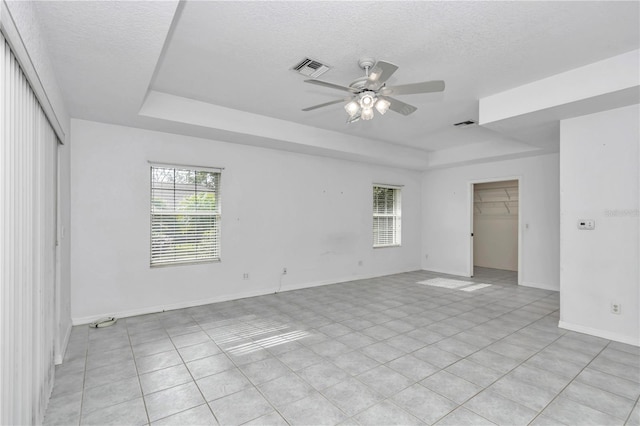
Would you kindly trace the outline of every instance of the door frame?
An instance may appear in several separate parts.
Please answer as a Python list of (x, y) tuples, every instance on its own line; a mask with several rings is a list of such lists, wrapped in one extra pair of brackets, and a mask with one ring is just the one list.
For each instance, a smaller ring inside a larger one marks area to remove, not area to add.
[(491, 178), (479, 179), (468, 181), (468, 193), (469, 201), (468, 205), (469, 223), (469, 228), (468, 233), (470, 246), (467, 273), (469, 277), (473, 277), (474, 273), (474, 253), (473, 242), (474, 222), (474, 185), (477, 184), (497, 182), (508, 181), (514, 180), (518, 181), (518, 218), (517, 216), (518, 228), (518, 274), (517, 283), (521, 286), (523, 273), (523, 256), (522, 243), (523, 237), (522, 214), (523, 200), (522, 187), (523, 179), (521, 175), (509, 176)]
[(62, 275), (61, 277), (63, 255), (62, 246), (62, 242), (65, 235), (63, 235), (61, 193), (61, 141), (56, 137), (54, 158), (55, 168), (54, 174), (56, 179), (55, 186), (56, 190), (55, 195), (55, 213), (56, 217), (55, 244), (55, 278), (54, 301), (54, 310), (55, 326), (54, 335), (55, 339), (54, 346), (54, 365), (62, 364), (66, 345), (65, 336), (61, 334), (62, 314)]

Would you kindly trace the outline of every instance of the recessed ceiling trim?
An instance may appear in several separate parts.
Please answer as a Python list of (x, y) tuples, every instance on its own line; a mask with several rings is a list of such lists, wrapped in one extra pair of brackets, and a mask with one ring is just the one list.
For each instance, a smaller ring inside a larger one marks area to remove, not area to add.
[[(251, 140), (261, 142), (254, 144), (266, 148), (283, 149), (288, 151), (309, 154), (317, 154), (334, 157), (339, 156), (343, 158), (395, 167), (401, 167), (414, 170), (423, 170), (427, 168), (429, 153), (419, 149), (401, 146), (382, 141), (339, 133), (288, 121), (246, 112), (192, 99), (151, 90), (139, 112), (141, 116), (227, 133), (227, 138), (231, 134), (238, 135), (232, 142), (252, 145)], [(247, 126), (247, 122), (251, 122), (251, 126)]]

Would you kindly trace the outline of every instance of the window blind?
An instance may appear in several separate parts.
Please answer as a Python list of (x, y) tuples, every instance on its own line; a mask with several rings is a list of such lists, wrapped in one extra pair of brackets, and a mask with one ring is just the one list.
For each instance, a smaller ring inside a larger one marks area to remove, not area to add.
[(151, 165), (151, 266), (213, 261), (220, 261), (220, 226), (221, 220), (220, 179), (221, 175), (220, 171), (184, 166)]
[(373, 247), (380, 247), (400, 245), (401, 227), (400, 202), (400, 189), (391, 187), (373, 186)]
[(57, 137), (44, 111), (9, 45), (0, 32), (0, 349), (0, 424), (41, 424), (53, 384), (55, 339), (57, 330), (56, 311), (57, 296), (55, 290), (56, 274), (57, 194)]

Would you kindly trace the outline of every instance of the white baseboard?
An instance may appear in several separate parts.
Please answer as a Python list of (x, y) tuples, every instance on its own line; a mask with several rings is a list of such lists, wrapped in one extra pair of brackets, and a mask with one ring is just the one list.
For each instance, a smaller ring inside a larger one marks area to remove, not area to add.
[(368, 274), (352, 275), (352, 276), (334, 279), (302, 283), (287, 285), (283, 285), (281, 291), (289, 291), (320, 286), (327, 285), (337, 284), (346, 282), (359, 280), (377, 278), (397, 274), (416, 271), (420, 268), (411, 268), (380, 274)]
[(348, 279), (326, 280), (317, 281), (313, 282), (300, 283), (287, 285), (283, 285), (278, 292), (292, 291), (297, 290), (308, 288), (316, 287), (326, 285), (331, 285), (351, 281), (362, 279), (373, 278), (373, 276), (353, 276)]
[(98, 319), (111, 316), (119, 319), (129, 317), (186, 308), (227, 301), (275, 293), (273, 290), (260, 290), (258, 291), (246, 292), (199, 300), (182, 302), (170, 304), (153, 306), (121, 311), (110, 312), (89, 316), (72, 318), (73, 325), (81, 325), (88, 324)]
[(622, 335), (617, 333), (574, 324), (563, 321), (559, 321), (558, 326), (564, 329), (577, 332), (591, 335), (635, 346), (640, 346), (640, 339), (636, 336), (630, 336)]
[(373, 278), (400, 273), (409, 272), (417, 270), (419, 268), (409, 268), (405, 270), (400, 270), (382, 274), (353, 275), (348, 277), (287, 285), (283, 285), (279, 290), (277, 288), (263, 289), (248, 292), (238, 293), (211, 298), (170, 304), (153, 306), (121, 311), (109, 312), (89, 316), (72, 318), (72, 323), (74, 326), (88, 324), (101, 318), (112, 316), (118, 318), (123, 318), (180, 309), (246, 298), (271, 294), (278, 292), (288, 291), (325, 285), (335, 284), (363, 279)]
[(559, 291), (559, 285), (555, 285), (546, 283), (538, 283), (532, 282), (522, 281), (520, 285), (527, 287), (537, 288), (539, 289), (555, 291)]
[(432, 272), (450, 275), (469, 278), (470, 277), (467, 271), (462, 272), (460, 271), (454, 271), (435, 268), (424, 268), (423, 266), (422, 270), (426, 272)]
[(55, 365), (59, 365), (62, 364), (70, 338), (73, 324), (69, 323), (66, 330), (62, 341), (59, 349), (59, 353), (56, 354), (54, 361)]

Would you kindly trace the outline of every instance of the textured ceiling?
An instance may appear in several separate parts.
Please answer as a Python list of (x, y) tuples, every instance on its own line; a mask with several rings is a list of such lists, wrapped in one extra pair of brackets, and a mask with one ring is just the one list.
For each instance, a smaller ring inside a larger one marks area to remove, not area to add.
[[(477, 102), (479, 98), (637, 48), (638, 39), (638, 3), (585, 2), (258, 2), (187, 2), (178, 21), (153, 85), (157, 90), (193, 98), (232, 108), (298, 122), (313, 126), (432, 150), (472, 142), (450, 126), (457, 121), (477, 118)], [(369, 122), (345, 124), (346, 114), (340, 104), (309, 112), (302, 112), (301, 108), (343, 97), (342, 92), (303, 83), (304, 77), (287, 70), (306, 55), (333, 66), (321, 79), (345, 85), (363, 74), (356, 61), (361, 57), (370, 56), (392, 62), (400, 67), (390, 80), (389, 85), (439, 79), (447, 81), (444, 94), (411, 95), (398, 98), (419, 107), (418, 111), (407, 117), (390, 112)]]
[(178, 1), (145, 2), (93, 1), (37, 1), (36, 5), (40, 23), (55, 70), (56, 77), (66, 100), (70, 115), (74, 117), (116, 123), (129, 120), (137, 114), (152, 78), (177, 7)]
[[(330, 134), (376, 140), (426, 151), (435, 151), (488, 142), (493, 136), (508, 145), (510, 139), (481, 126), (463, 129), (452, 128), (454, 122), (478, 118), (478, 99), (640, 47), (639, 2), (478, 2), (327, 2), (303, 1), (295, 2), (193, 1), (111, 2), (38, 1), (38, 11), (60, 85), (73, 117), (215, 138), (228, 137), (228, 130), (191, 126), (138, 114), (148, 90), (194, 99), (222, 107), (322, 129)], [(345, 124), (346, 114), (340, 104), (304, 113), (301, 108), (343, 97), (342, 92), (303, 83), (304, 77), (288, 69), (306, 56), (328, 63), (333, 68), (319, 79), (345, 85), (363, 74), (356, 61), (365, 55), (400, 65), (388, 85), (443, 79), (447, 85), (445, 93), (397, 96), (419, 109), (408, 117), (391, 112), (370, 121)]]

